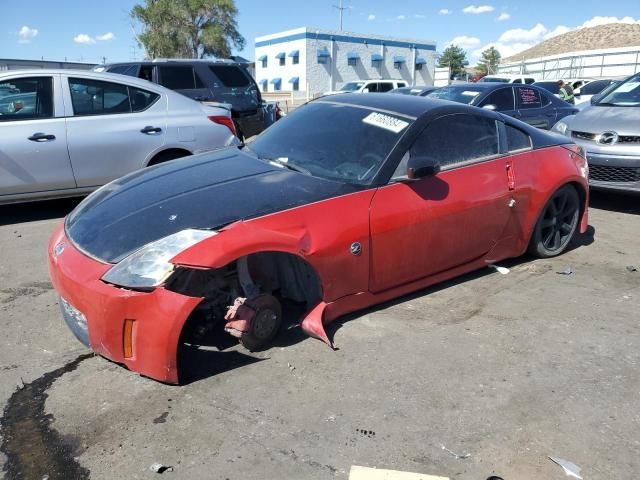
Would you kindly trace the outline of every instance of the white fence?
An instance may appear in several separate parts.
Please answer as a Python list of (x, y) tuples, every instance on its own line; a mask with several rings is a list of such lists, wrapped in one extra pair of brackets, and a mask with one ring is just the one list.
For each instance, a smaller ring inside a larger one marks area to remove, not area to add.
[(507, 74), (529, 74), (540, 80), (568, 78), (612, 78), (628, 76), (640, 71), (640, 46), (623, 48), (575, 52), (565, 54), (545, 57), (498, 65), (498, 73)]

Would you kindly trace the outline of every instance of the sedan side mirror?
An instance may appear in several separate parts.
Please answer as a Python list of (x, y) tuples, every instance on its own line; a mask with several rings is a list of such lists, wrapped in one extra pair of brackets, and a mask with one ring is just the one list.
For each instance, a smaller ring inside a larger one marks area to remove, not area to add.
[(481, 108), (486, 109), (491, 111), (495, 111), (497, 110), (497, 106), (493, 104), (488, 104), (486, 105), (485, 105)]
[(410, 157), (407, 168), (407, 175), (408, 179), (417, 179), (429, 176), (436, 176), (441, 170), (441, 166), (435, 159), (428, 157), (419, 157)]

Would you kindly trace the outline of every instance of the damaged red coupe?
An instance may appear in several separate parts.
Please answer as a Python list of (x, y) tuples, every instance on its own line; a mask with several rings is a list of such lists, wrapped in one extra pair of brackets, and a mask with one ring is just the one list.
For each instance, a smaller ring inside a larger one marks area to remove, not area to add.
[(330, 344), (324, 327), (341, 315), (415, 291), (506, 258), (519, 256), (528, 251), (542, 258), (563, 253), (575, 232), (587, 229), (587, 165), (581, 149), (564, 138), (546, 133), (492, 111), (436, 100), (395, 95), (339, 95), (313, 101), (272, 126), (251, 143), (143, 169), (104, 186), (84, 200), (53, 233), (48, 250), (50, 272), (66, 323), (79, 339), (98, 354), (162, 382), (179, 383), (177, 352), (186, 332), (199, 328), (227, 330), (250, 350), (264, 347), (276, 335), (283, 317), (292, 305), (304, 312), (298, 320), (303, 331)]

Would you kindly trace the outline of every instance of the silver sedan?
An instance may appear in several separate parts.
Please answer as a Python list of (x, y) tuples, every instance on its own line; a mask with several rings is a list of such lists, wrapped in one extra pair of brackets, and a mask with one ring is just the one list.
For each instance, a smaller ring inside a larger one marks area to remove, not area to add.
[(114, 179), (146, 166), (239, 143), (229, 109), (224, 106), (203, 105), (177, 93), (153, 83), (120, 75), (68, 70), (26, 70), (0, 73), (0, 204), (85, 194)]
[(640, 193), (640, 74), (636, 74), (615, 86), (605, 89), (603, 93), (593, 96), (590, 104), (578, 114), (566, 117), (554, 126), (553, 130), (570, 137), (585, 150), (589, 166), (589, 183), (592, 188)]

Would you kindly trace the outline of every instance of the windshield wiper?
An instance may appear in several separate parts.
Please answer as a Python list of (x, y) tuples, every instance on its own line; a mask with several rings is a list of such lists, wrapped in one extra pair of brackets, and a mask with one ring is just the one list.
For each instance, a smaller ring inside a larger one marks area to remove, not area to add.
[(305, 174), (311, 176), (311, 172), (305, 168), (295, 164), (290, 163), (288, 159), (280, 157), (273, 159), (265, 159), (275, 165), (286, 168), (290, 170)]

